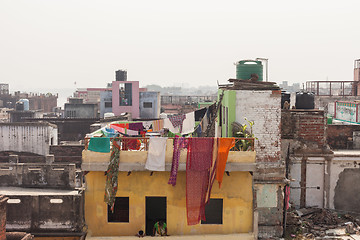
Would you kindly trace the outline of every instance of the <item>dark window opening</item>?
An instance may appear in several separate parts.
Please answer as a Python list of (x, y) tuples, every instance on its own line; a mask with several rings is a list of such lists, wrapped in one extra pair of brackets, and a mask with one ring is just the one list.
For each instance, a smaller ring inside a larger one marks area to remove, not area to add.
[(164, 221), (166, 224), (166, 213), (167, 209), (166, 201), (166, 197), (146, 197), (146, 227), (145, 225), (146, 230), (146, 232), (145, 230), (147, 236), (151, 236), (153, 234), (153, 230), (154, 224), (158, 221)]
[(130, 83), (123, 83), (119, 84), (119, 106), (132, 106), (132, 84)]
[(223, 199), (210, 199), (209, 203), (205, 206), (205, 215), (206, 221), (201, 221), (201, 224), (222, 224), (223, 222)]
[(110, 206), (108, 206), (108, 222), (129, 222), (129, 197), (116, 197), (115, 200), (114, 208), (114, 212), (112, 212)]
[(152, 102), (143, 102), (143, 107), (146, 108), (152, 108)]
[(105, 108), (111, 108), (112, 106), (112, 102), (105, 102)]

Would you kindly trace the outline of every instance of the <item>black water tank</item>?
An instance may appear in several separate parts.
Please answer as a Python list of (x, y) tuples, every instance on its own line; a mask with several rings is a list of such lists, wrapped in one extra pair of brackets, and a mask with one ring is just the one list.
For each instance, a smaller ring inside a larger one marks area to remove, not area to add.
[(285, 91), (281, 91), (281, 108), (282, 110), (284, 106), (284, 102), (287, 101), (290, 105), (290, 98), (291, 94), (290, 93)]
[(16, 101), (15, 107), (16, 111), (24, 111), (24, 103), (19, 101), (17, 103)]
[(313, 93), (307, 92), (297, 92), (296, 95), (296, 103), (295, 105), (296, 109), (314, 109), (315, 105), (314, 99), (315, 97)]

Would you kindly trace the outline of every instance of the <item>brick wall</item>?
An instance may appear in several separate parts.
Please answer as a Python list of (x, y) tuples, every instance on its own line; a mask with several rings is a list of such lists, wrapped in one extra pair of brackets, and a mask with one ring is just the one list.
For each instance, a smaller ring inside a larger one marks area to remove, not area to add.
[(326, 144), (326, 119), (324, 116), (324, 111), (320, 110), (283, 110), (281, 114), (282, 119), (281, 130), (281, 135), (282, 139), (291, 139), (300, 141), (308, 144), (310, 143), (315, 144), (316, 147), (320, 148), (324, 148)]
[(53, 154), (55, 163), (75, 163), (77, 168), (81, 168), (82, 154), (82, 150), (84, 149), (84, 145), (54, 145), (50, 146), (50, 154)]
[(360, 131), (360, 125), (328, 125), (326, 133), (327, 133), (327, 142), (332, 149), (352, 149), (353, 145), (353, 132), (356, 131)]
[(281, 110), (281, 92), (279, 91), (266, 90), (262, 91), (236, 90), (236, 121), (242, 124), (247, 124), (244, 117), (251, 121), (254, 121), (253, 132), (256, 138), (255, 148), (257, 157), (257, 162), (279, 162), (281, 153), (280, 145), (281, 143), (280, 132)]

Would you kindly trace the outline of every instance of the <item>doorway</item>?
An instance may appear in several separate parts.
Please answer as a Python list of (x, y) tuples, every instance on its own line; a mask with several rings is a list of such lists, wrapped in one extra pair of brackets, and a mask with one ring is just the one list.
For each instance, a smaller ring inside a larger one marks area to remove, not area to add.
[(167, 211), (166, 197), (146, 197), (146, 235), (150, 237), (153, 233), (153, 229), (154, 225), (157, 221), (164, 221), (166, 224), (166, 209)]

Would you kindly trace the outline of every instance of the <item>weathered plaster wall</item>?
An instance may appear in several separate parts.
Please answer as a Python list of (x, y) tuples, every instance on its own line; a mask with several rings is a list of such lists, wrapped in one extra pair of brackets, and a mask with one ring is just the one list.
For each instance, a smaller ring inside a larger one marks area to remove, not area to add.
[(104, 113), (108, 113), (112, 112), (112, 105), (111, 107), (107, 107), (105, 106), (105, 102), (111, 102), (112, 104), (112, 91), (104, 91), (100, 92), (100, 117), (102, 118), (104, 117)]
[(73, 191), (63, 192), (47, 192), (45, 191), (36, 193), (36, 191), (25, 191), (15, 193), (10, 190), (5, 193), (10, 197), (7, 206), (7, 231), (23, 231), (35, 233), (47, 233), (49, 236), (52, 233), (61, 233), (65, 235), (65, 233), (82, 233), (84, 225), (84, 220), (83, 195)]
[(280, 145), (281, 143), (280, 132), (281, 110), (281, 92), (268, 90), (263, 91), (236, 90), (236, 121), (242, 124), (248, 124), (244, 118), (246, 118), (250, 121), (254, 121), (253, 132), (257, 139), (255, 142), (255, 150), (257, 153), (257, 162), (279, 162), (281, 153)]
[(125, 235), (132, 236), (141, 229), (145, 230), (145, 213), (146, 215), (145, 200), (145, 196), (160, 196), (167, 197), (167, 221), (168, 233), (171, 235), (222, 234), (239, 233), (247, 233), (252, 231), (253, 209), (252, 177), (249, 172), (232, 172), (229, 176), (225, 175), (223, 181), (221, 190), (216, 181), (213, 186), (211, 198), (223, 198), (223, 224), (200, 224), (192, 226), (188, 226), (186, 222), (186, 172), (178, 172), (177, 183), (175, 187), (168, 184), (169, 172), (154, 172), (152, 176), (147, 172), (132, 172), (128, 177), (126, 172), (119, 172), (117, 197), (129, 197), (129, 223), (107, 223), (107, 206), (104, 202), (104, 195), (105, 177), (103, 172), (91, 172), (86, 175), (87, 185), (87, 189), (85, 193), (85, 216), (89, 234), (93, 236), (121, 236)]
[(49, 154), (49, 145), (57, 145), (57, 127), (54, 125), (46, 123), (0, 123), (0, 151), (6, 151), (29, 152), (34, 153), (45, 156)]
[[(161, 107), (160, 100), (160, 92), (140, 92), (139, 106), (140, 110), (140, 118), (148, 119), (159, 118), (160, 112), (160, 105)], [(146, 107), (145, 108), (144, 103), (151, 103), (151, 107)]]
[(281, 134), (280, 130), (281, 118), (281, 92), (276, 90), (265, 90), (261, 91), (249, 90), (236, 90), (236, 106), (235, 110), (236, 114), (235, 120), (242, 124), (248, 124), (245, 118), (250, 121), (254, 121), (253, 132), (256, 139), (255, 144), (257, 168), (254, 172), (254, 182), (257, 187), (256, 198), (259, 204), (254, 208), (258, 211), (259, 217), (259, 237), (266, 238), (282, 236), (283, 202), (283, 190), (285, 173), (284, 171), (285, 167), (281, 158)]
[[(290, 172), (290, 178), (295, 180), (290, 183), (291, 189), (290, 202), (298, 207), (302, 204), (306, 207), (322, 207), (341, 210), (360, 212), (358, 208), (358, 203), (360, 200), (360, 185), (355, 183), (360, 182), (360, 156), (359, 152), (353, 151), (339, 152), (332, 154), (313, 156), (295, 156), (291, 157)], [(303, 168), (306, 159), (306, 170)]]
[(330, 166), (330, 172), (331, 176), (330, 181), (330, 199), (329, 204), (331, 208), (350, 211), (360, 212), (358, 205), (360, 201), (360, 195), (359, 184), (356, 184), (359, 182), (360, 170), (360, 154), (352, 156), (341, 154), (336, 152), (332, 162)]
[(359, 132), (360, 130), (360, 125), (337, 125), (333, 124), (327, 126), (327, 131), (326, 129), (327, 137), (327, 141), (329, 145), (332, 149), (351, 149), (354, 147), (353, 140), (353, 133), (355, 132)]
[(0, 163), (0, 186), (13, 187), (28, 187), (32, 188), (36, 187), (41, 188), (68, 189), (72, 189), (75, 187), (75, 183), (76, 171), (75, 164), (54, 164), (32, 163)]
[(325, 172), (326, 162), (324, 157), (305, 157), (306, 163), (306, 169), (303, 169), (301, 165), (305, 163), (303, 157), (291, 157), (290, 174), (290, 178), (295, 181), (290, 182), (291, 191), (290, 200), (296, 207), (302, 206), (301, 199), (304, 198), (303, 201), (304, 207), (324, 207), (324, 197), (326, 194), (326, 190), (324, 185), (325, 177)]

